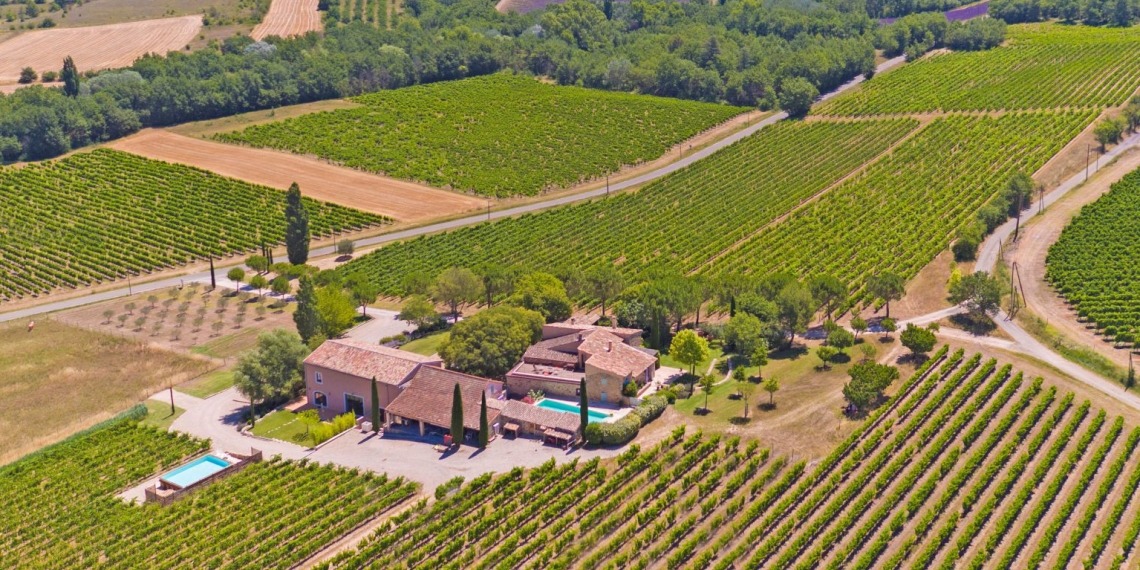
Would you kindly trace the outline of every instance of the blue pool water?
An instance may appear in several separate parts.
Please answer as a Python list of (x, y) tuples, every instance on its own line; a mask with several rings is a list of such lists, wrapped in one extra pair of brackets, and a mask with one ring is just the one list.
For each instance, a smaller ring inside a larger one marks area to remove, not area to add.
[[(580, 414), (580, 409), (578, 405), (563, 402), (546, 398), (539, 401), (536, 405), (550, 410), (567, 413)], [(609, 418), (610, 414), (588, 409), (587, 411), (589, 423), (602, 422)]]
[(213, 455), (206, 455), (165, 474), (162, 479), (184, 488), (188, 487), (230, 466), (228, 462)]

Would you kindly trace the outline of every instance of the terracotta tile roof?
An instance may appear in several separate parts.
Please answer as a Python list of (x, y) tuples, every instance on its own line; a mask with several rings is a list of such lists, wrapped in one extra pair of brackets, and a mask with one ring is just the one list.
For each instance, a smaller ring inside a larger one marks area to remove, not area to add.
[(656, 363), (656, 358), (634, 347), (618, 343), (614, 343), (611, 350), (605, 350), (591, 355), (586, 361), (587, 367), (594, 367), (621, 377), (640, 375)]
[(305, 360), (305, 364), (325, 368), (369, 380), (374, 377), (381, 383), (399, 385), (418, 367), (423, 364), (439, 364), (440, 360), (405, 351), (349, 339), (335, 339), (326, 341), (309, 355)]
[(526, 350), (523, 356), (523, 361), (528, 363), (538, 360), (546, 362), (554, 362), (563, 363), (569, 365), (577, 365), (578, 360), (575, 355), (562, 352), (543, 347), (537, 345), (533, 345)]
[(582, 324), (566, 322), (545, 324), (543, 330), (543, 336), (547, 338), (552, 338), (558, 336), (567, 336), (577, 332), (585, 332), (593, 330), (603, 330), (621, 337), (626, 340), (644, 334), (641, 329), (618, 327), (614, 326), (610, 327), (599, 326), (592, 324)]
[(580, 424), (580, 417), (575, 414), (555, 411), (529, 404), (516, 400), (509, 400), (502, 411), (502, 417), (509, 421), (522, 422), (553, 428), (573, 434), (578, 432)]
[(565, 352), (576, 352), (578, 345), (584, 337), (584, 333), (573, 333), (539, 341), (532, 346), (553, 350), (559, 350)]
[(578, 352), (585, 354), (588, 357), (599, 353), (608, 351), (611, 347), (615, 347), (619, 345), (626, 346), (621, 337), (601, 329), (596, 329), (584, 335), (584, 339), (578, 348)]
[[(399, 394), (386, 408), (386, 412), (409, 419), (423, 421), (429, 424), (445, 428), (450, 427), (454, 386), (459, 383), (464, 412), (464, 426), (469, 429), (479, 429), (481, 395), (490, 385), (499, 393), (503, 393), (501, 382), (425, 365), (415, 373)], [(492, 423), (497, 419), (506, 403), (498, 400), (492, 394), (488, 394), (488, 420)]]

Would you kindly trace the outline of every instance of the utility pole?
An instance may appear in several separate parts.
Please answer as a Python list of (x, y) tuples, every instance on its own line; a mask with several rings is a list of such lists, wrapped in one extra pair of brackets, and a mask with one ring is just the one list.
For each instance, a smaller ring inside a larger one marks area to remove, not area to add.
[(173, 382), (168, 387), (170, 400), (171, 412), (172, 417), (174, 415), (176, 410), (174, 401), (173, 390)]
[(488, 200), (487, 205), (487, 221), (491, 221), (491, 204), (490, 200)]
[(1086, 172), (1085, 181), (1087, 181), (1089, 174), (1089, 169), (1091, 150), (1091, 145), (1086, 145)]
[(216, 289), (216, 281), (215, 270), (213, 261), (211, 253), (209, 259), (210, 268), (211, 290), (212, 291)]
[(129, 273), (127, 277), (128, 287), (128, 296), (133, 295), (133, 293), (130, 274)]
[(1024, 196), (1019, 193), (1018, 200), (1015, 223), (1015, 230), (1013, 238), (1013, 242), (1017, 242), (1019, 234), (1020, 220), (1021, 212), (1023, 208), (1024, 202)]

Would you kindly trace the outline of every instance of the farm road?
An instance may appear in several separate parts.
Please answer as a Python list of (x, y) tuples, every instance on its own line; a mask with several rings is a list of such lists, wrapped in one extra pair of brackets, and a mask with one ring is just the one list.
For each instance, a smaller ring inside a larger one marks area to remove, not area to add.
[[(506, 218), (591, 199), (645, 184), (687, 167), (751, 135), (768, 126), (788, 117), (787, 113), (780, 112), (714, 143), (679, 160), (644, 174), (611, 185), (609, 189), (605, 187), (519, 206), (398, 231), (354, 241), (358, 252), (378, 246), (423, 235), (451, 230), (492, 220)], [(210, 279), (207, 271), (168, 278), (54, 302), (0, 314), (0, 322), (32, 318), (36, 316), (73, 308), (129, 295), (132, 291), (137, 293), (166, 289), (186, 282)], [(859, 76), (820, 98), (820, 103), (854, 88), (865, 80), (864, 76)], [(903, 63), (905, 58), (900, 56), (883, 62), (876, 67), (876, 74), (892, 69)], [(334, 246), (313, 249), (310, 253), (310, 259), (336, 255)], [(217, 267), (216, 274), (223, 275), (231, 268), (243, 265), (239, 263)]]

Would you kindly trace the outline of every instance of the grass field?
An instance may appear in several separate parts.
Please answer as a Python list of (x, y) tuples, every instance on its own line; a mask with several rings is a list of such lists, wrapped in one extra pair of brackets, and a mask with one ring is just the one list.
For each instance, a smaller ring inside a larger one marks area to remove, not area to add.
[(251, 431), (256, 435), (288, 442), (294, 444), (310, 447), (315, 443), (309, 435), (307, 426), (297, 418), (297, 414), (286, 410), (279, 410), (271, 413), (259, 420)]
[[(0, 243), (0, 269), (6, 277), (0, 281), (0, 300), (47, 292), (59, 287), (76, 287), (177, 266), (208, 257), (255, 251), (261, 243), (278, 243), (283, 240), (285, 195), (279, 191), (217, 176), (202, 170), (145, 159), (125, 153), (101, 149), (47, 163), (0, 170), (0, 219), (4, 220), (6, 239)], [(307, 199), (311, 233), (314, 237), (385, 223), (385, 218)]]
[(388, 294), (399, 294), (400, 276), (417, 269), (435, 273), (452, 266), (474, 266), (485, 260), (545, 270), (571, 266), (582, 270), (602, 264), (613, 264), (630, 277), (652, 268), (694, 270), (741, 239), (773, 222), (804, 201), (831, 186), (916, 128), (917, 122), (909, 120), (831, 123), (780, 122), (694, 165), (635, 192), (516, 218), (464, 228), (450, 233), (412, 240), (380, 249), (349, 264), (347, 270), (366, 270)]
[(444, 331), (413, 340), (400, 346), (400, 349), (426, 356), (430, 356), (438, 353), (442, 344), (449, 338), (451, 333)]
[(168, 506), (127, 504), (114, 495), (178, 464), (190, 456), (209, 449), (207, 441), (159, 431), (124, 419), (0, 469), (0, 503), (8, 507), (0, 515), (0, 567), (60, 569), (83, 568), (288, 568), (357, 526), (414, 495), (416, 485), (401, 479), (312, 463), (269, 460), (217, 481)]
[(199, 398), (207, 398), (233, 386), (234, 381), (232, 371), (213, 371), (199, 378), (177, 385), (176, 390), (185, 394)]
[(569, 186), (613, 172), (624, 166), (658, 158), (674, 145), (747, 109), (712, 104), (550, 85), (523, 76), (495, 75), (380, 92), (353, 99), (363, 107), (302, 116), (277, 123), (256, 125), (242, 131), (216, 136), (221, 140), (314, 155), (355, 168), (487, 196), (533, 195), (549, 188)]
[(152, 399), (147, 399), (143, 404), (147, 411), (147, 415), (139, 422), (143, 425), (156, 428), (161, 431), (167, 431), (175, 420), (183, 414), (185, 410), (176, 406), (175, 405), (173, 414), (169, 403)]
[(10, 403), (0, 410), (0, 464), (11, 461), (22, 455), (107, 419), (163, 388), (207, 372), (213, 365), (132, 341), (64, 325), (49, 319), (38, 319), (33, 332), (27, 332), (24, 322), (0, 326), (0, 391)]
[[(355, 568), (364, 566), (562, 568), (576, 567), (761, 568), (1073, 567), (1133, 567), (1140, 520), (1133, 499), (1140, 480), (1140, 465), (1134, 459), (1140, 430), (1004, 365), (942, 350), (899, 388), (898, 393), (827, 457), (811, 465), (772, 455), (753, 442), (678, 431), (654, 447), (630, 449), (613, 463), (581, 462), (478, 478), (449, 498), (417, 510), (367, 539), (358, 549), (341, 554), (321, 568)], [(531, 500), (496, 501), (496, 490), (507, 486)], [(528, 522), (515, 526), (486, 524), (493, 516)]]
[(1140, 171), (1133, 171), (1111, 187), (1110, 192), (1082, 209), (1071, 221), (1051, 247), (1046, 259), (1046, 278), (1061, 295), (1068, 299), (1082, 319), (1087, 319), (1103, 332), (1106, 341), (1117, 341), (1129, 344), (1135, 341), (1140, 324), (1140, 284), (1137, 280), (1137, 263), (1140, 259), (1140, 244), (1134, 239), (1140, 229)]
[(1140, 69), (1129, 63), (1140, 57), (1140, 28), (1085, 27), (1056, 24), (1035, 24), (1010, 26), (1006, 45), (985, 51), (947, 53), (930, 56), (874, 78), (858, 89), (821, 105), (812, 113), (822, 115), (873, 115), (936, 111), (980, 111), (1113, 106), (1122, 104), (1140, 84)]

